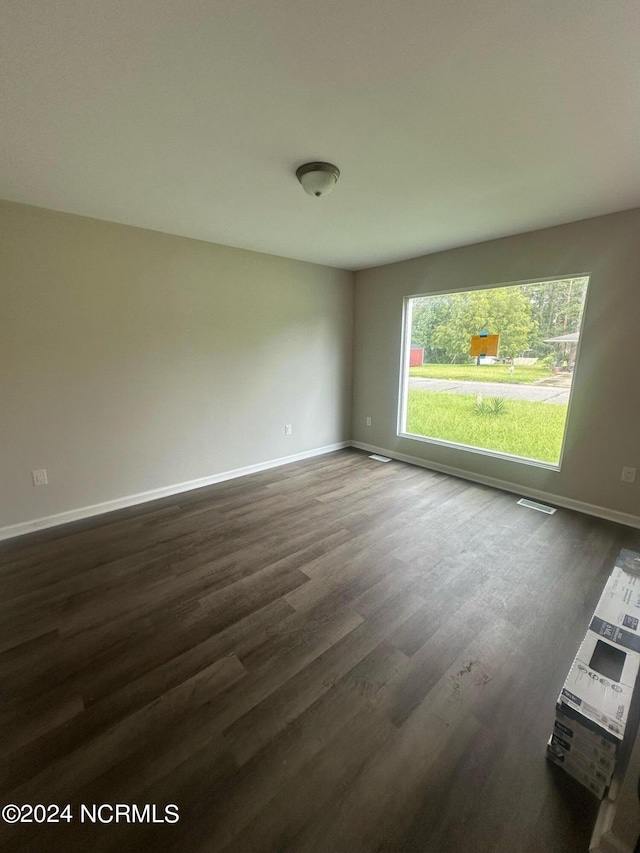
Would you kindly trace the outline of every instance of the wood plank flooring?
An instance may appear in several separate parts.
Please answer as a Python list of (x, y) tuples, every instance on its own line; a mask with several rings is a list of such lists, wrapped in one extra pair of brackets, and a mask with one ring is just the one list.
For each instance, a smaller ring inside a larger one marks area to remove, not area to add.
[[(389, 853), (396, 850), (429, 853), (586, 853), (597, 807), (596, 799), (543, 759), (555, 700), (620, 546), (639, 548), (640, 532), (561, 509), (552, 517), (518, 506), (513, 495), (397, 462), (379, 464), (357, 450), (346, 450), (0, 545), (0, 804), (72, 804), (72, 823), (0, 825), (2, 853), (141, 851), (204, 853)], [(80, 804), (156, 804), (160, 818), (167, 804), (177, 804), (180, 820), (175, 824), (118, 822), (80, 823)]]

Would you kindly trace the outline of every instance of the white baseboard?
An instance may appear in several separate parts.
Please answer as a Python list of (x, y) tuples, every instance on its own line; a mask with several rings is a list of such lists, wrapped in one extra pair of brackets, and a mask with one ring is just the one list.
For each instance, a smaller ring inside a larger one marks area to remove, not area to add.
[(477, 474), (451, 466), (443, 465), (387, 449), (361, 442), (352, 441), (351, 446), (373, 453), (382, 454), (398, 460), (500, 489), (506, 491), (538, 500), (636, 528), (640, 528), (640, 517), (558, 495), (533, 488), (523, 486), (495, 478)]
[(57, 526), (163, 498), (255, 473), (346, 448), (351, 446), (351, 441), (345, 441), (323, 447), (228, 471), (119, 498), (0, 528), (0, 541), (40, 530)]
[(640, 517), (591, 504), (491, 477), (480, 475), (461, 469), (424, 460), (416, 457), (357, 441), (345, 441), (319, 448), (189, 481), (131, 495), (0, 528), (0, 541), (141, 504), (244, 476), (343, 449), (350, 446), (370, 452), (388, 456), (394, 459), (504, 490), (510, 492), (640, 529)]

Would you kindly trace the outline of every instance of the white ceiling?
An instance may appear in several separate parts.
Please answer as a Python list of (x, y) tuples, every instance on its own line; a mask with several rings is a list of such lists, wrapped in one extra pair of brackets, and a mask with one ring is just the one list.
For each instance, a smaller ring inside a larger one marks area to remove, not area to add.
[[(363, 268), (459, 245), (640, 206), (640, 2), (636, 0), (230, 0), (56, 0), (51, 3), (3, 0), (0, 24), (0, 197), (7, 199), (349, 269)], [(332, 195), (318, 200), (307, 196), (294, 178), (296, 166), (313, 159), (330, 160), (343, 171)]]

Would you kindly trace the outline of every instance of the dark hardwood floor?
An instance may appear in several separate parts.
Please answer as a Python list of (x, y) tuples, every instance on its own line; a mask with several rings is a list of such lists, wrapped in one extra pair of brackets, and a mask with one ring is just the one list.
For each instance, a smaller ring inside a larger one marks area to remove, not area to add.
[[(2, 853), (133, 851), (345, 853), (407, 851), (426, 853), (586, 853), (598, 803), (589, 793), (544, 760), (544, 751), (554, 714), (554, 702), (620, 547), (639, 548), (640, 532), (561, 509), (553, 517), (517, 506), (516, 496), (397, 462), (381, 464), (354, 450), (346, 450), (0, 545), (0, 778), (2, 804), (72, 804), (73, 821), (54, 824), (0, 824)], [(80, 804), (156, 804), (159, 818), (167, 804), (178, 805), (179, 823), (138, 824), (80, 822)]]

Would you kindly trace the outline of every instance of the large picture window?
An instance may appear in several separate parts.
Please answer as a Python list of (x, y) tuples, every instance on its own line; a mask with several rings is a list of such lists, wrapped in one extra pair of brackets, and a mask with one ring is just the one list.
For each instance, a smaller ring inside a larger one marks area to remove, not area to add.
[(448, 444), (555, 468), (560, 467), (570, 399), (578, 357), (588, 276), (584, 276), (406, 298), (403, 358), (398, 434), (411, 438)]

